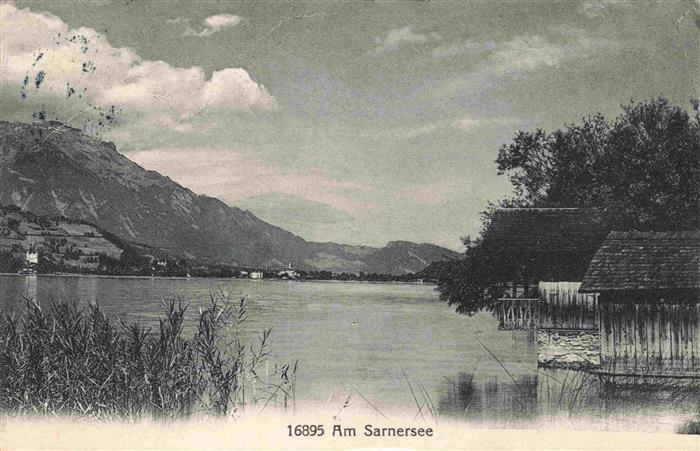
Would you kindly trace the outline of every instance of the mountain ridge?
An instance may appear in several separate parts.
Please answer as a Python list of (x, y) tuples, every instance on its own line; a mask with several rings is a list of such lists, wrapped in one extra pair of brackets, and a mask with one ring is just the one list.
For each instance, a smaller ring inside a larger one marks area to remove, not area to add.
[(0, 121), (0, 204), (16, 205), (22, 209), (37, 214), (51, 216), (58, 215), (92, 222), (126, 240), (144, 243), (184, 257), (213, 263), (274, 268), (286, 267), (290, 262), (299, 269), (396, 274), (419, 271), (436, 259), (454, 258), (458, 253), (435, 245), (393, 241), (382, 248), (311, 242), (258, 218), (250, 211), (231, 206), (215, 198), (195, 193), (156, 171), (146, 170), (119, 152), (114, 143), (99, 141), (74, 128), (55, 122), (29, 124)]

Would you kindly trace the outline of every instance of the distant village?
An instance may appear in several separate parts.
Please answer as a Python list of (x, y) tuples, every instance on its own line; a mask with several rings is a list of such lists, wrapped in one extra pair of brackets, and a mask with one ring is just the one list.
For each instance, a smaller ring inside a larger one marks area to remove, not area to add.
[(94, 225), (64, 218), (49, 218), (22, 211), (15, 206), (0, 206), (0, 273), (7, 273), (31, 275), (36, 274), (81, 274), (152, 277), (203, 277), (249, 279), (257, 280), (268, 279), (301, 281), (308, 280), (365, 281), (390, 282), (422, 282), (424, 277), (420, 274), (395, 275), (359, 272), (354, 273), (323, 271), (312, 271), (296, 268), (290, 261), (285, 269), (273, 268), (238, 267), (229, 265), (203, 263), (170, 255), (161, 250), (126, 242)]

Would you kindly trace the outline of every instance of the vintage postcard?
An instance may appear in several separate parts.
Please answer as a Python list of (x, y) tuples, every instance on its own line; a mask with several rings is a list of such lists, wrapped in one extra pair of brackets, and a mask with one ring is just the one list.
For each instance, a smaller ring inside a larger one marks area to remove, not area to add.
[(0, 2), (0, 449), (695, 449), (700, 449), (700, 6), (699, 0), (437, 1), (16, 0)]

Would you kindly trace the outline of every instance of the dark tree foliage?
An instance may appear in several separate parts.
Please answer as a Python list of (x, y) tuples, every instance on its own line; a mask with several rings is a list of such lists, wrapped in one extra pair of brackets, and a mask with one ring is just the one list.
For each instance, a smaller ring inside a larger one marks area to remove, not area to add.
[[(482, 214), (482, 237), (497, 207), (576, 207), (590, 209), (600, 221), (617, 230), (697, 230), (700, 226), (700, 112), (697, 98), (691, 101), (692, 114), (662, 98), (626, 105), (620, 115), (610, 122), (600, 114), (582, 119), (580, 124), (566, 126), (551, 133), (540, 130), (518, 132), (512, 142), (501, 147), (496, 162), (499, 173), (508, 177), (514, 187), (514, 196), (489, 206)], [(457, 307), (457, 312), (470, 314), (489, 307), (489, 302), (501, 292), (499, 288), (509, 280), (511, 256), (505, 248), (499, 255), (483, 252), (480, 247), (481, 238), (474, 240), (465, 238), (467, 249), (463, 259), (446, 266), (438, 279), (438, 288), (442, 300)]]
[(481, 310), (490, 310), (490, 300), (501, 295), (504, 287), (499, 272), (508, 270), (500, 265), (508, 260), (496, 253), (486, 252), (480, 245), (480, 240), (472, 241), (468, 238), (464, 238), (466, 249), (464, 258), (456, 260), (442, 266), (442, 273), (438, 279), (438, 288), (440, 292), (440, 298), (450, 305), (456, 306), (456, 311), (470, 316)]
[(665, 98), (627, 107), (608, 135), (606, 141), (606, 150), (596, 163), (597, 189), (594, 193), (593, 204), (602, 206), (611, 222), (619, 228), (643, 230), (691, 230), (700, 228), (700, 116), (697, 102), (694, 103), (695, 113), (693, 119), (683, 110), (670, 104)]
[(60, 267), (55, 262), (48, 258), (41, 256), (38, 263), (37, 268), (37, 272), (41, 274), (50, 274), (59, 271)]
[(12, 253), (3, 250), (0, 254), (0, 273), (14, 273), (19, 270), (22, 266), (22, 262), (14, 257)]
[(580, 125), (570, 125), (549, 134), (541, 130), (533, 132), (519, 132), (511, 143), (503, 146), (500, 150), (496, 162), (500, 174), (508, 176), (514, 187), (516, 197), (529, 206), (564, 207), (579, 207), (596, 209), (607, 223), (618, 229), (655, 230), (664, 231), (697, 229), (700, 224), (700, 131), (697, 101), (693, 101), (694, 117), (664, 98), (660, 98), (623, 107), (623, 112), (611, 123), (601, 115), (583, 119)]

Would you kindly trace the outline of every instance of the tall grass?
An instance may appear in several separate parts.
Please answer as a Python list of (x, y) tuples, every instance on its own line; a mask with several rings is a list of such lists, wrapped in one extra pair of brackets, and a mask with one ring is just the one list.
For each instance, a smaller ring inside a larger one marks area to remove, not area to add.
[(692, 420), (688, 421), (679, 427), (677, 432), (680, 434), (700, 435), (700, 413), (697, 420)]
[[(85, 416), (100, 418), (127, 417), (175, 418), (202, 414), (217, 416), (235, 415), (251, 404), (279, 402), (286, 406), (289, 399), (293, 399), (296, 365), (276, 367), (272, 374), (260, 374), (259, 367), (269, 362), (269, 330), (264, 331), (255, 345), (244, 346), (240, 331), (246, 319), (246, 300), (234, 303), (223, 293), (210, 296), (208, 304), (198, 310), (193, 336), (185, 336), (183, 329), (188, 305), (176, 300), (164, 301), (156, 329), (136, 322), (111, 321), (95, 303), (79, 309), (74, 303), (53, 303), (45, 308), (33, 300), (25, 300), (25, 310), (21, 316), (5, 314), (0, 318), (0, 408), (4, 413)], [(246, 396), (246, 387), (253, 393)]]
[[(460, 373), (457, 382), (445, 377), (449, 385), (439, 403), (438, 411), (467, 418), (485, 420), (491, 414), (495, 422), (504, 422), (510, 425), (522, 419), (533, 419), (537, 417), (550, 419), (583, 417), (592, 418), (623, 417), (636, 414), (653, 415), (660, 412), (674, 412), (684, 417), (700, 410), (700, 378), (690, 371), (662, 376), (659, 368), (647, 368), (645, 372), (635, 375), (612, 377), (610, 369), (586, 370), (539, 368), (526, 367), (529, 374), (511, 371), (482, 341), (477, 340), (508, 377), (492, 377), (476, 382), (478, 374), (473, 373)], [(678, 430), (686, 433), (697, 433), (700, 416), (700, 412)]]

